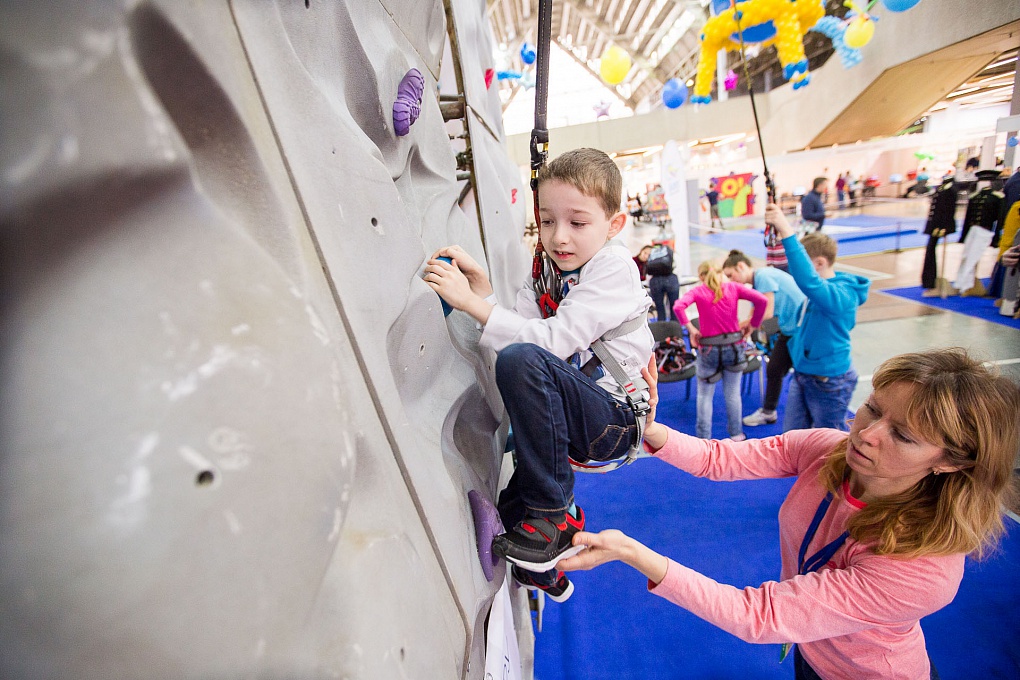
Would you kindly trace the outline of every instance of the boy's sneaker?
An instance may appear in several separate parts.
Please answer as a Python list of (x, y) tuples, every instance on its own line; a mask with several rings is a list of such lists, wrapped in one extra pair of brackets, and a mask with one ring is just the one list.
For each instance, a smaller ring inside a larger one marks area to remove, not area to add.
[(512, 568), (512, 576), (521, 586), (529, 590), (541, 590), (554, 601), (562, 603), (571, 597), (574, 586), (562, 571), (550, 570), (547, 574), (556, 580), (551, 583), (544, 583), (535, 578), (536, 575), (515, 565)]
[(584, 529), (584, 512), (577, 506), (577, 519), (567, 512), (551, 517), (526, 517), (511, 530), (494, 538), (492, 548), (493, 553), (530, 571), (541, 573), (552, 569), (556, 563), (581, 551), (585, 547), (572, 545), (573, 536)]
[(767, 412), (760, 408), (742, 419), (743, 424), (746, 426), (758, 426), (766, 424), (771, 424), (777, 422), (777, 414), (775, 411)]

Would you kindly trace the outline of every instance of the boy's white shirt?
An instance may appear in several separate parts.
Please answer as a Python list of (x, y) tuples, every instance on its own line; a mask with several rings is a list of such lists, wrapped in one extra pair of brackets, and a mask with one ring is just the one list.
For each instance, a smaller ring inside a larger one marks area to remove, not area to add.
[[(547, 319), (542, 318), (530, 277), (519, 292), (512, 311), (497, 305), (493, 308), (480, 338), (480, 344), (496, 352), (513, 343), (533, 343), (565, 361), (575, 353), (588, 351), (594, 341), (629, 320), (646, 314), (652, 302), (640, 281), (638, 272), (628, 249), (617, 241), (609, 241), (580, 270), (578, 283), (572, 286), (560, 304), (555, 315)], [(655, 343), (648, 325), (607, 342), (606, 346), (632, 380), (641, 378), (641, 369), (647, 365)], [(619, 401), (625, 401), (624, 392), (608, 372), (596, 382)], [(582, 364), (587, 358), (582, 354)]]

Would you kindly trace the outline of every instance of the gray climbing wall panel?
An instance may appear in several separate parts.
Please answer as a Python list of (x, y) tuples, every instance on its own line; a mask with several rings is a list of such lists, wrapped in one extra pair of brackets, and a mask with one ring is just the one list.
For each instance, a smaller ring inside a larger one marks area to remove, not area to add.
[[(467, 491), (495, 496), (504, 437), (503, 412), (473, 322), (457, 313), (444, 320), (438, 299), (419, 277), (424, 259), (442, 244), (458, 243), (489, 266), (498, 296), (507, 303), (528, 269), (523, 246), (524, 186), (504, 150), (498, 98), (482, 82), (492, 48), (482, 0), (451, 1), (462, 65), (477, 188), (463, 202), (452, 144), (437, 101), (438, 83), (454, 84), (443, 1), (397, 0), (166, 2), (5, 3), (0, 10), (0, 292), (0, 678), (481, 677), (485, 653), (484, 622), (504, 569), (489, 583), (478, 565)], [(413, 67), (427, 83), (420, 117), (405, 138), (394, 135), (390, 112), (399, 81)], [(530, 626), (518, 632), (529, 659)], [(528, 621), (518, 590), (516, 619)]]

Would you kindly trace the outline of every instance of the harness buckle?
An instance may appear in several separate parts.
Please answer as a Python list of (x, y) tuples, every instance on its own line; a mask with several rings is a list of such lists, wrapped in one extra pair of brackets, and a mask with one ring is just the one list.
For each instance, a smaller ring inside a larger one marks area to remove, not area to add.
[(545, 165), (548, 155), (548, 149), (549, 135), (548, 130), (544, 129), (534, 128), (530, 140), (531, 170), (531, 186), (532, 190), (537, 190), (538, 182), (537, 178), (539, 170)]
[(629, 404), (636, 417), (638, 418), (647, 416), (651, 412), (651, 407), (649, 403), (646, 399), (642, 399), (636, 402), (629, 400)]

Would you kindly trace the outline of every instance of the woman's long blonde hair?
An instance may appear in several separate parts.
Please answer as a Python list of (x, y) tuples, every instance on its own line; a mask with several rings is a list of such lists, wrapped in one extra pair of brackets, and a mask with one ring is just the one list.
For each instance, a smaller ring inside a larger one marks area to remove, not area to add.
[[(897, 383), (911, 384), (914, 388), (906, 405), (907, 427), (925, 441), (943, 448), (947, 464), (959, 468), (955, 473), (929, 474), (905, 492), (873, 501), (850, 519), (848, 529), (854, 540), (873, 544), (876, 553), (906, 558), (974, 552), (979, 556), (995, 545), (1003, 530), (1002, 507), (1010, 493), (1013, 460), (1020, 448), (1020, 388), (971, 357), (961, 347), (904, 354), (885, 361), (875, 372), (872, 381), (875, 391)], [(822, 483), (831, 491), (838, 494), (847, 471), (845, 439), (833, 450), (820, 473)]]
[(718, 266), (712, 262), (706, 260), (699, 265), (698, 270), (698, 275), (702, 282), (712, 290), (714, 294), (713, 304), (718, 302), (723, 296), (723, 285), (724, 281), (722, 273)]

